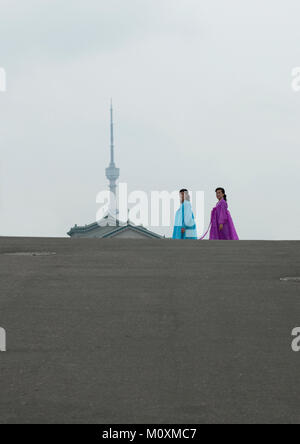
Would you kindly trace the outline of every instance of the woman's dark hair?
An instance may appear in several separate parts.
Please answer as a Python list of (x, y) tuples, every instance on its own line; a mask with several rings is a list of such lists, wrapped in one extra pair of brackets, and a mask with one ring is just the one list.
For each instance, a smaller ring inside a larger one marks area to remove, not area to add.
[(220, 191), (224, 194), (224, 200), (227, 201), (227, 196), (224, 188), (220, 187), (218, 188), (217, 188), (215, 192)]
[(189, 191), (186, 189), (182, 189), (181, 188), (180, 193), (187, 192)]

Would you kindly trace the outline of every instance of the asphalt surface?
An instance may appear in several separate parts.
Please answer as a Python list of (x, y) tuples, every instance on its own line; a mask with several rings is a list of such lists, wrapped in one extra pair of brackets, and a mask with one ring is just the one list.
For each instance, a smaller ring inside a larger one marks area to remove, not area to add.
[[(300, 277), (300, 242), (209, 242), (157, 240), (134, 241), (121, 240), (0, 238), (0, 325), (7, 331), (7, 352), (0, 354), (0, 423), (81, 423), (120, 424), (143, 423), (149, 424), (264, 423), (300, 423), (300, 353), (291, 352), (292, 328), (300, 326), (300, 282), (281, 281), (280, 277)], [(31, 252), (52, 252), (56, 255), (14, 255)]]

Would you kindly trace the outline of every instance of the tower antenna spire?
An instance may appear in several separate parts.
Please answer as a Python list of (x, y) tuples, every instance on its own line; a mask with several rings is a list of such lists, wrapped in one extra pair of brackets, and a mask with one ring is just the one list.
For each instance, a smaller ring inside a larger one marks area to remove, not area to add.
[(111, 120), (111, 164), (114, 164), (114, 130), (113, 113), (113, 103), (111, 98), (110, 116)]
[(115, 163), (114, 142), (114, 130), (113, 109), (113, 105), (112, 100), (111, 98), (110, 115), (110, 164), (108, 168), (106, 170), (106, 176), (109, 182), (109, 188), (112, 193), (116, 195), (116, 187), (117, 187), (116, 183), (119, 178), (120, 174), (120, 170), (116, 167)]

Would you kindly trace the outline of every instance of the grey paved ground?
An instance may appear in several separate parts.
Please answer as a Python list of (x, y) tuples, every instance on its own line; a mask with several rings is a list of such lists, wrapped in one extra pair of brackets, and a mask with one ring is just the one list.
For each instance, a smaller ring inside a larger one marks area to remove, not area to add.
[[(291, 330), (300, 324), (300, 282), (280, 282), (280, 277), (300, 275), (300, 242), (209, 242), (41, 239), (0, 238), (0, 326), (7, 328), (8, 351), (0, 354), (0, 423), (9, 423), (199, 423), (300, 423), (300, 354), (291, 352)], [(55, 256), (13, 256), (5, 253), (47, 251), (57, 252)]]

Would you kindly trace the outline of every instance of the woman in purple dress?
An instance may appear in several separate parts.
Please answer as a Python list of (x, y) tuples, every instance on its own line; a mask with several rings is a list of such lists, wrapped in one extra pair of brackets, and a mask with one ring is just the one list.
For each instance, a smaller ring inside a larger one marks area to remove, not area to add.
[(211, 217), (210, 240), (239, 240), (232, 218), (228, 209), (227, 198), (224, 188), (217, 188), (216, 193), (217, 198), (218, 202), (216, 206), (212, 211)]

